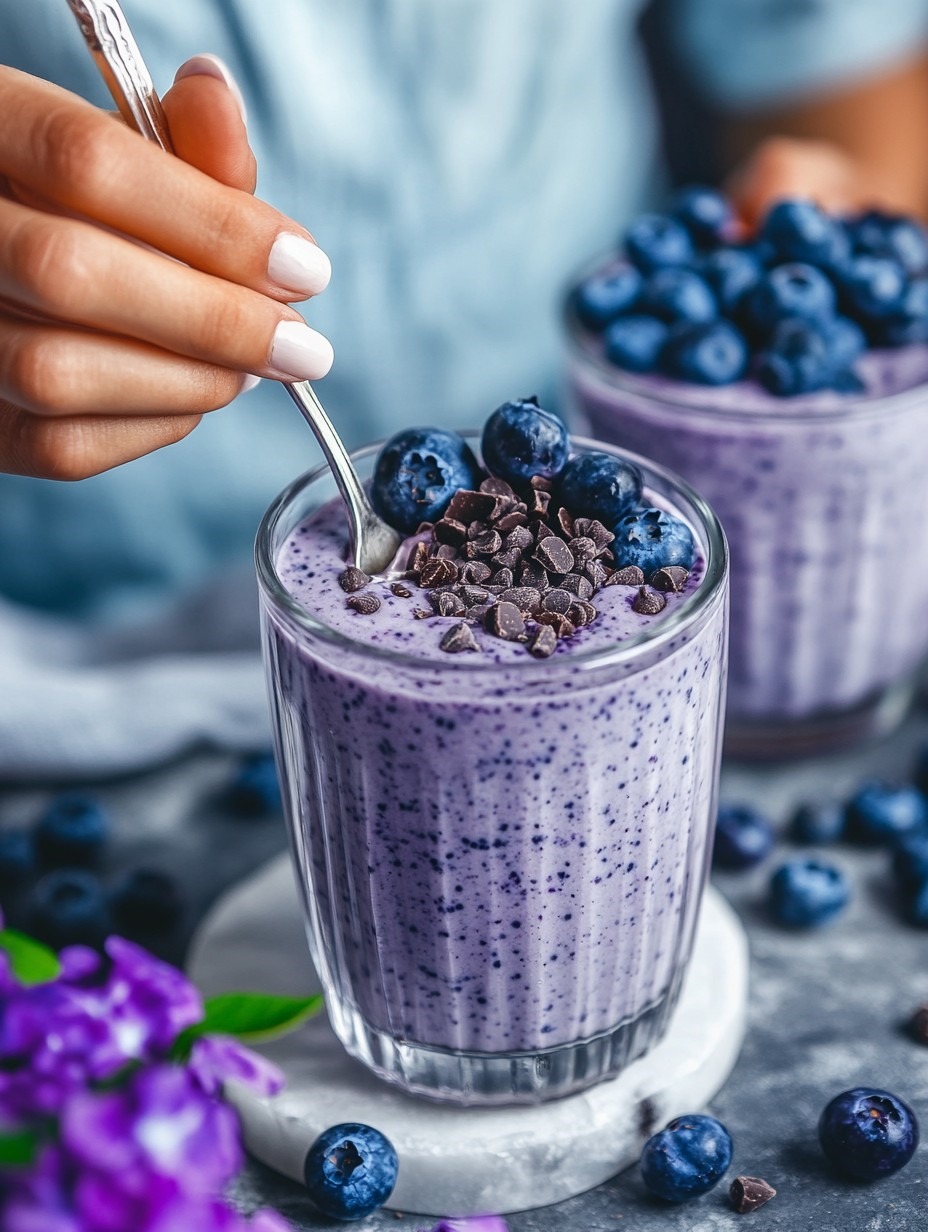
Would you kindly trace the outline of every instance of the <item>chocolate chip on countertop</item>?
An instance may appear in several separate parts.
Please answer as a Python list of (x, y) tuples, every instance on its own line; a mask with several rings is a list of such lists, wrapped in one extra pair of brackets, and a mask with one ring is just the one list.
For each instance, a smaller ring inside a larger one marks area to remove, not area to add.
[(684, 589), (689, 575), (687, 570), (680, 566), (666, 566), (655, 571), (650, 580), (651, 586), (660, 591), (667, 593), (679, 593)]
[(448, 629), (439, 643), (440, 649), (448, 653), (458, 653), (470, 651), (479, 651), (480, 647), (469, 625), (461, 622)]
[(364, 615), (372, 615), (380, 609), (381, 605), (381, 601), (375, 594), (356, 594), (348, 596), (345, 604), (359, 614)]
[(641, 587), (645, 580), (643, 571), (637, 566), (626, 566), (616, 570), (609, 576), (604, 585), (608, 586), (619, 585), (631, 587)]
[(666, 605), (666, 599), (660, 593), (641, 586), (632, 604), (633, 610), (640, 614), (651, 615), (657, 615)]
[(509, 602), (498, 602), (488, 612), (486, 620), (486, 626), (491, 633), (505, 640), (517, 640), (525, 631), (525, 622), (522, 614), (516, 606)]
[(370, 576), (355, 566), (349, 566), (338, 576), (338, 582), (341, 589), (347, 593), (352, 593), (361, 589), (371, 581)]
[(412, 597), (412, 591), (400, 582), (395, 582), (391, 584), (390, 589), (395, 596), (402, 598), (408, 598)]
[(538, 541), (533, 557), (548, 571), (559, 574), (567, 574), (574, 568), (574, 557), (566, 543), (554, 534)]
[(551, 626), (541, 625), (535, 631), (529, 644), (529, 653), (538, 658), (545, 658), (550, 656), (557, 647), (557, 634)]
[(738, 1176), (730, 1183), (729, 1194), (734, 1209), (739, 1213), (749, 1213), (754, 1211), (765, 1204), (776, 1195), (776, 1189), (763, 1179), (745, 1176)]
[(459, 568), (452, 560), (441, 558), (434, 558), (427, 561), (420, 571), (420, 585), (429, 588), (445, 585), (457, 581), (459, 576)]

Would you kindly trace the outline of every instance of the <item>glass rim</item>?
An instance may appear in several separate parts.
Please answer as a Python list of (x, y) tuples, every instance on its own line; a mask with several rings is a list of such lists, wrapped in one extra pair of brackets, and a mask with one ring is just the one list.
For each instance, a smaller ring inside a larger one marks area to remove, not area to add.
[[(615, 261), (618, 255), (614, 252), (586, 264), (570, 281), (563, 298), (562, 315), (571, 355), (581, 357), (605, 384), (663, 406), (723, 422), (774, 424), (781, 422), (800, 423), (810, 427), (850, 419), (864, 418), (908, 409), (910, 403), (924, 402), (928, 389), (928, 381), (892, 393), (880, 394), (864, 392), (858, 395), (844, 395), (844, 401), (838, 406), (809, 409), (808, 401), (802, 398), (796, 399), (801, 405), (792, 405), (793, 399), (778, 399), (768, 408), (745, 410), (694, 402), (665, 390), (657, 391), (650, 387), (647, 377), (619, 369), (594, 352), (583, 340), (594, 335), (584, 327), (576, 311), (575, 296), (579, 285), (588, 277)], [(697, 386), (702, 390), (709, 386)]]
[[(672, 472), (632, 452), (581, 437), (571, 436), (571, 443), (576, 447), (604, 449), (620, 454), (641, 467), (647, 484), (649, 474), (658, 478), (674, 492), (679, 493), (699, 517), (703, 539), (708, 551), (704, 574), (696, 591), (667, 617), (632, 637), (584, 651), (538, 660), (529, 655), (510, 663), (461, 661), (461, 656), (447, 656), (447, 661), (426, 659), (409, 653), (364, 643), (322, 622), (298, 602), (286, 588), (277, 573), (273, 537), (282, 518), (295, 501), (315, 483), (332, 473), (325, 462), (295, 478), (271, 503), (260, 522), (255, 541), (255, 565), (260, 588), (274, 610), (298, 630), (308, 632), (330, 644), (399, 667), (442, 672), (497, 673), (501, 670), (530, 674), (539, 680), (568, 671), (626, 664), (667, 643), (697, 620), (723, 592), (729, 571), (728, 549), (722, 525), (707, 502), (686, 482)], [(374, 455), (383, 445), (381, 440), (350, 453), (356, 463)], [(461, 434), (473, 440), (478, 434), (472, 430)]]

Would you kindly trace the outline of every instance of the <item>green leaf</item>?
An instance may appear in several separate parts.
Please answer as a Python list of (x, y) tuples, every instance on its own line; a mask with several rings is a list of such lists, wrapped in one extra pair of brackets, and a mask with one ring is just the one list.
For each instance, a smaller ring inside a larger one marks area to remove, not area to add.
[(0, 931), (0, 949), (9, 957), (13, 974), (22, 985), (29, 987), (53, 981), (60, 974), (61, 968), (57, 955), (50, 949), (16, 930), (6, 929)]
[(172, 1056), (180, 1061), (188, 1058), (194, 1041), (204, 1035), (217, 1034), (232, 1036), (244, 1042), (258, 1042), (277, 1038), (296, 1028), (320, 1010), (323, 1004), (321, 995), (299, 998), (237, 992), (219, 995), (206, 1001), (204, 1017), (201, 1022), (190, 1027), (179, 1036), (172, 1050)]
[(31, 1164), (35, 1158), (38, 1148), (39, 1140), (37, 1135), (27, 1130), (6, 1134), (0, 1134), (0, 1167), (15, 1166), (23, 1166)]

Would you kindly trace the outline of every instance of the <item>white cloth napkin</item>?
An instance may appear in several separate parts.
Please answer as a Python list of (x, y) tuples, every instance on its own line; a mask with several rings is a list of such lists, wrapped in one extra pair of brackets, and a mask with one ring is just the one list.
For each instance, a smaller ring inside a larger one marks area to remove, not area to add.
[(116, 630), (91, 627), (43, 615), (0, 599), (0, 781), (76, 781), (135, 771), (169, 759), (195, 747), (214, 746), (241, 752), (270, 747), (269, 715), (259, 650), (256, 588), (251, 570), (215, 579), (205, 593), (189, 597), (145, 624)]

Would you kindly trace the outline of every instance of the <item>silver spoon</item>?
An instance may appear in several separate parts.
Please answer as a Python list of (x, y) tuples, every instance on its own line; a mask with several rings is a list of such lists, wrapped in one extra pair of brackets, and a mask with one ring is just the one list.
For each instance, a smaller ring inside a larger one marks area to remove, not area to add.
[[(168, 152), (173, 152), (165, 115), (150, 74), (117, 0), (67, 0), (98, 68), (127, 124)], [(350, 555), (354, 565), (370, 575), (384, 572), (394, 558), (403, 538), (375, 513), (342, 441), (309, 382), (282, 383), (312, 430), (328, 461), (348, 510)]]

